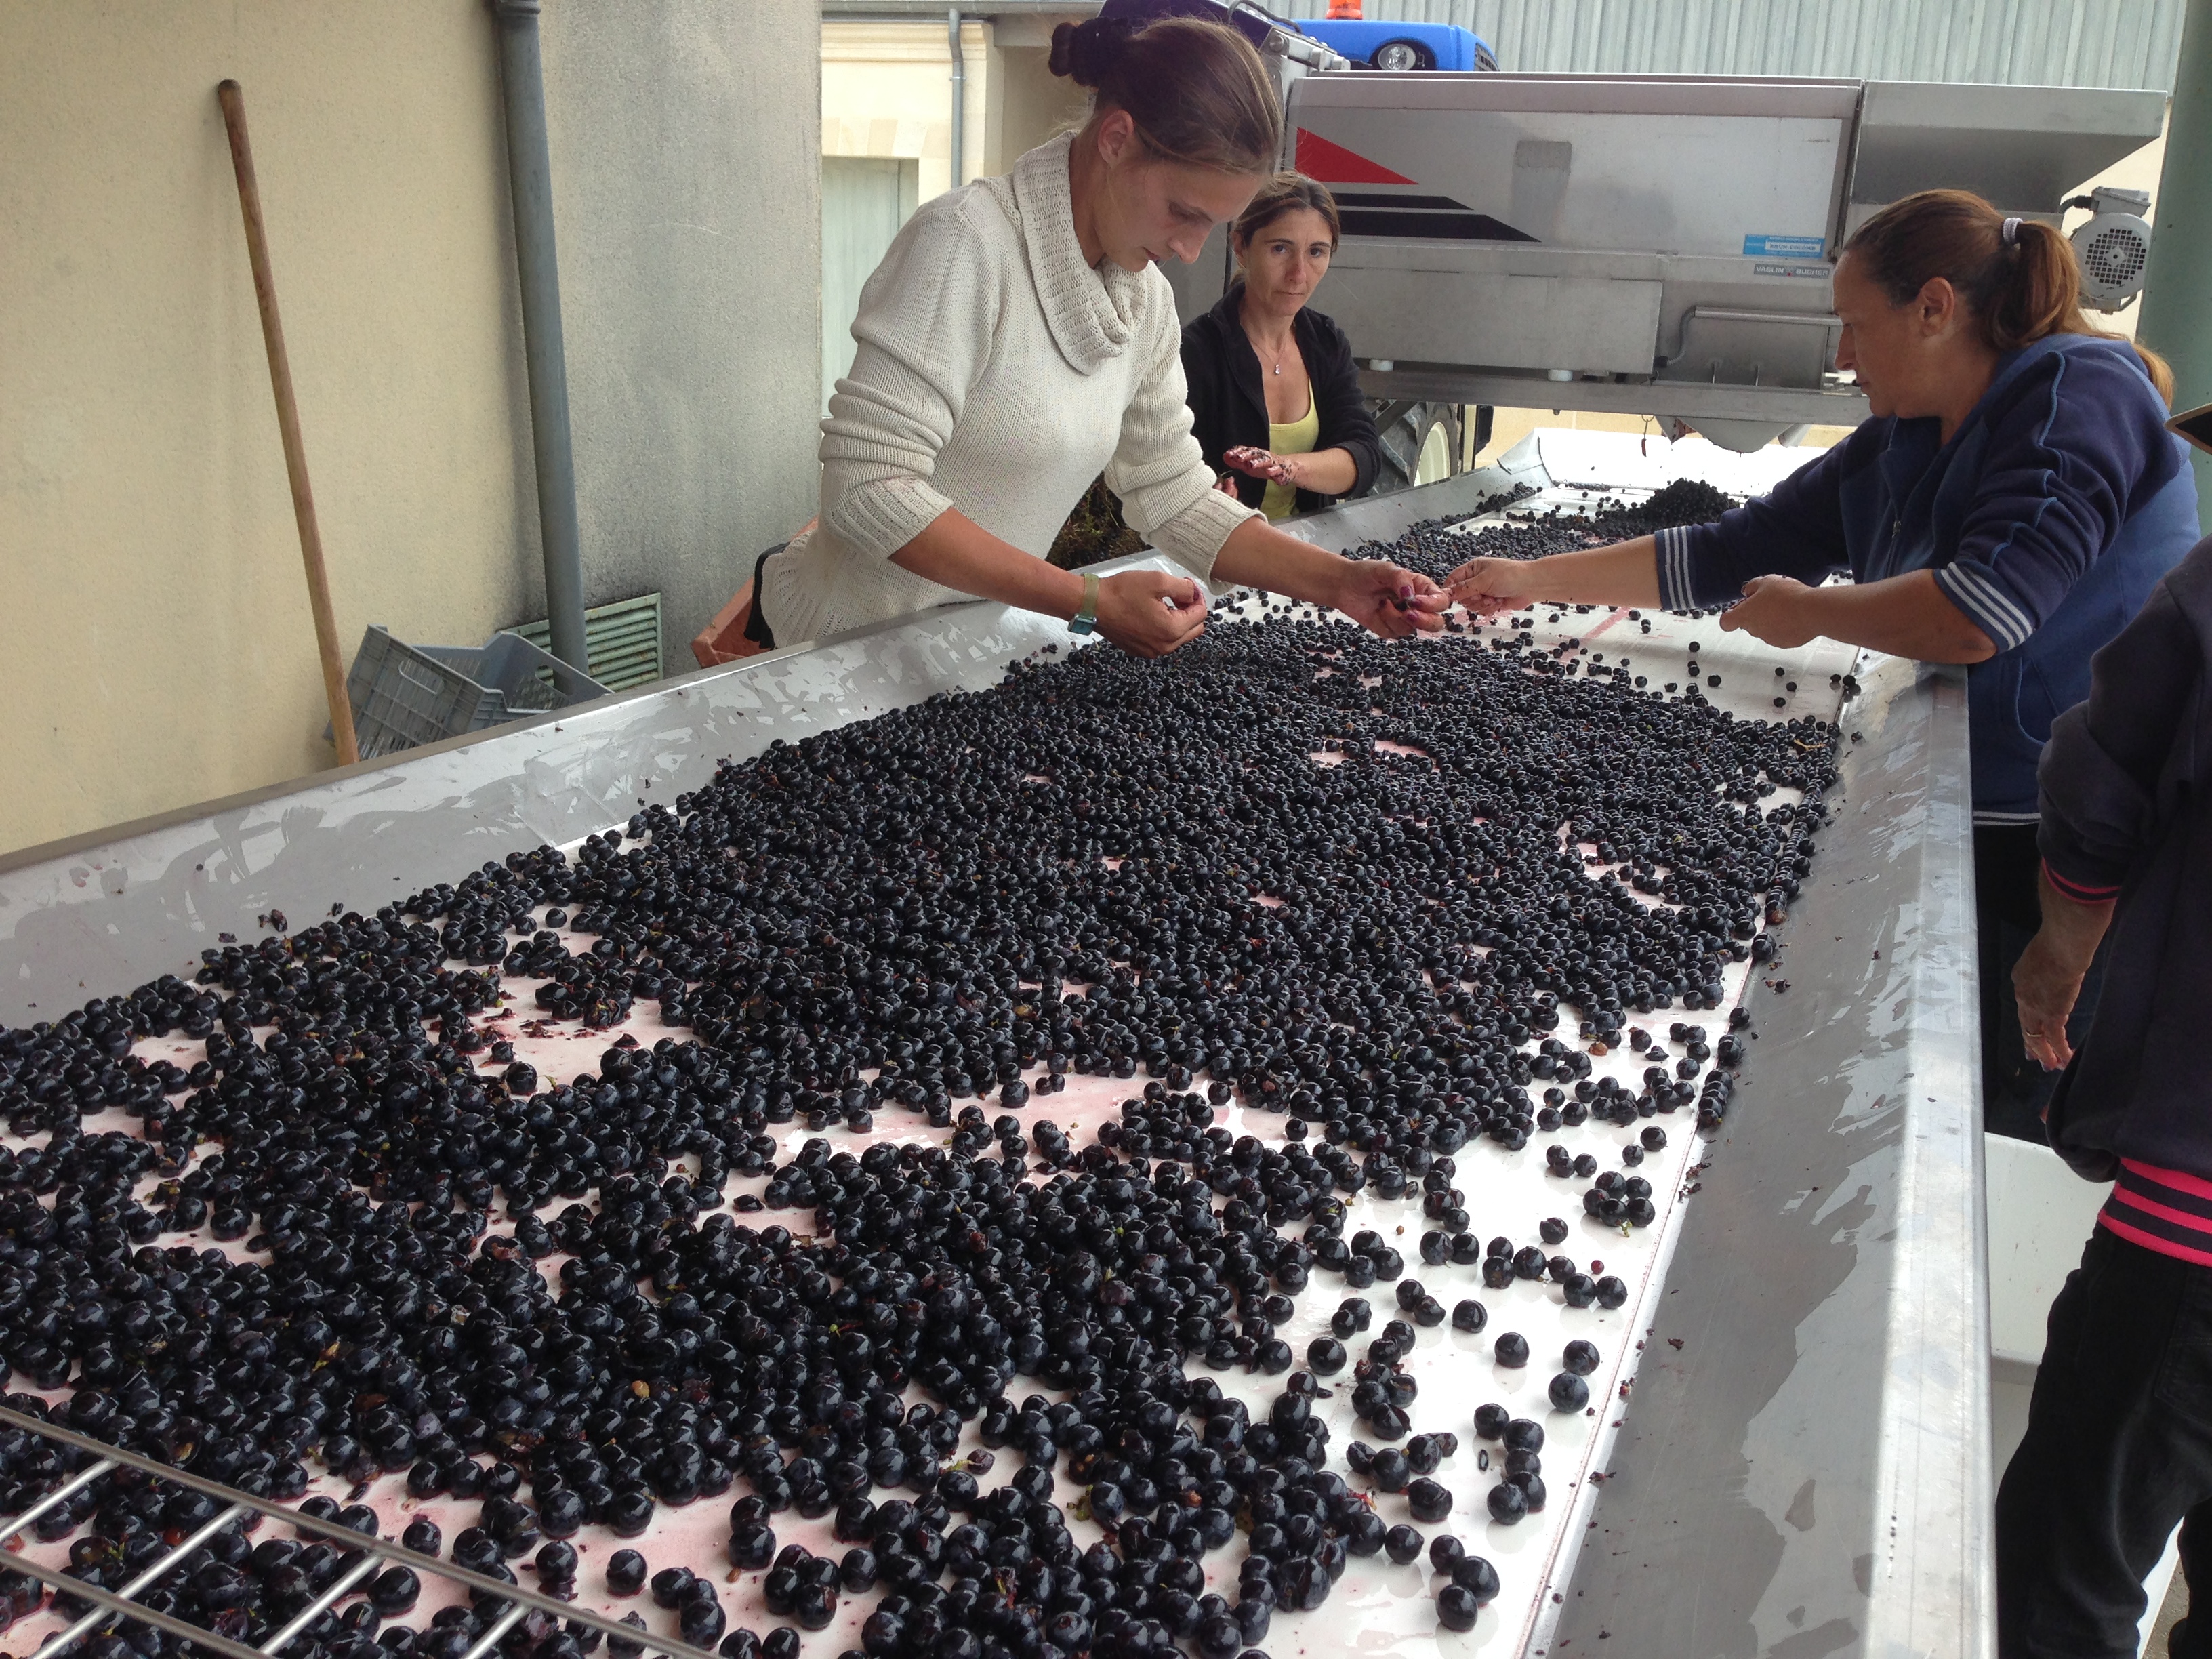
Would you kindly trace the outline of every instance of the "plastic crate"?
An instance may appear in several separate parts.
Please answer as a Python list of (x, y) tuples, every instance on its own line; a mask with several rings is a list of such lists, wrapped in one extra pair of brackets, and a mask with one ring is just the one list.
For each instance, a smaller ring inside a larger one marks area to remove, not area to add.
[(360, 754), (368, 759), (501, 724), (507, 720), (608, 695), (606, 687), (516, 635), (497, 634), (482, 647), (411, 646), (397, 640), (384, 628), (368, 627), (347, 678)]

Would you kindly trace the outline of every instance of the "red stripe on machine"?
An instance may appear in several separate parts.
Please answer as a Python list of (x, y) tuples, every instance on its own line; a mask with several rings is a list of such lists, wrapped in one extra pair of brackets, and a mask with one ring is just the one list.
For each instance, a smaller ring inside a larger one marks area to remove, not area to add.
[(1310, 177), (1330, 184), (1364, 184), (1408, 185), (1417, 182), (1301, 127), (1297, 131), (1295, 155), (1297, 169)]

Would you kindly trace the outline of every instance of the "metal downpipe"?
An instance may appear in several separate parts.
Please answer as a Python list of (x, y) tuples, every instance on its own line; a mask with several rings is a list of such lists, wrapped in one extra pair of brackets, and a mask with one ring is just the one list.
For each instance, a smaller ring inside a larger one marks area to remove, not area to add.
[(540, 0), (492, 0), (498, 29), (502, 88), (551, 650), (562, 660), (588, 672), (578, 515), (565, 364), (539, 32)]
[(951, 170), (949, 188), (957, 189), (963, 183), (964, 161), (964, 58), (961, 46), (962, 15), (957, 7), (948, 12), (951, 87), (951, 100), (950, 137), (950, 160)]

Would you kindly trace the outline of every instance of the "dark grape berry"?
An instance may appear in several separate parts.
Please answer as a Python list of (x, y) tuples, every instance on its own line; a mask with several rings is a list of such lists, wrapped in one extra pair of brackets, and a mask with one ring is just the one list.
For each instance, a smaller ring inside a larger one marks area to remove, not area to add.
[(1445, 1629), (1455, 1632), (1471, 1631), (1476, 1626), (1480, 1607), (1472, 1594), (1455, 1583), (1445, 1584), (1437, 1594), (1437, 1620)]
[(648, 1566), (644, 1557), (635, 1550), (624, 1549), (617, 1551), (609, 1558), (606, 1569), (606, 1582), (609, 1591), (619, 1597), (636, 1595), (645, 1583)]
[(415, 1606), (420, 1594), (420, 1582), (416, 1574), (406, 1566), (393, 1565), (379, 1574), (370, 1582), (367, 1593), (368, 1602), (378, 1613), (387, 1616), (405, 1613)]
[(546, 1536), (556, 1539), (573, 1537), (581, 1528), (587, 1517), (584, 1500), (578, 1492), (564, 1487), (541, 1494), (538, 1506), (538, 1520), (539, 1528)]
[(684, 1602), (679, 1612), (679, 1632), (684, 1640), (696, 1646), (711, 1648), (720, 1641), (726, 1626), (726, 1616), (723, 1609), (712, 1600), (695, 1600)]
[(776, 1547), (776, 1534), (765, 1521), (752, 1521), (732, 1529), (727, 1549), (727, 1555), (732, 1565), (742, 1571), (757, 1571), (765, 1569), (774, 1556)]
[(801, 1584), (792, 1601), (792, 1612), (802, 1628), (814, 1631), (826, 1627), (836, 1616), (836, 1594), (830, 1585), (809, 1583)]
[(1492, 1564), (1483, 1557), (1469, 1554), (1452, 1566), (1450, 1573), (1453, 1582), (1471, 1592), (1479, 1604), (1486, 1604), (1496, 1598), (1501, 1589), (1499, 1577)]

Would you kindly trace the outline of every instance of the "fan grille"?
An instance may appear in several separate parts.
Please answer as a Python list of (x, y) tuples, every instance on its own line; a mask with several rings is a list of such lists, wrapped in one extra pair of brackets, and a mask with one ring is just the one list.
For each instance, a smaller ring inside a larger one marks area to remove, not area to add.
[(2147, 254), (2142, 238), (2130, 228), (2115, 226), (2096, 232), (2081, 252), (2081, 265), (2093, 283), (2103, 290), (2124, 290), (2131, 287), (2143, 272)]

